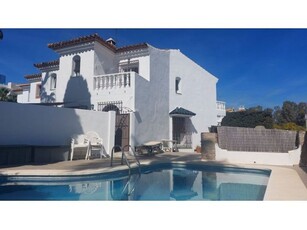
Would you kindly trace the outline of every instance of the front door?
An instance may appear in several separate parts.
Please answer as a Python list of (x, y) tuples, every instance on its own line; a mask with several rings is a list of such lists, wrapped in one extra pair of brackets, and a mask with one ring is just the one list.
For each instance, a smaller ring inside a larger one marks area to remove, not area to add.
[(173, 139), (177, 141), (177, 146), (180, 148), (191, 148), (192, 144), (191, 133), (187, 131), (186, 123), (186, 119), (188, 119), (189, 118), (179, 117), (173, 117)]
[(129, 137), (130, 131), (129, 127), (130, 121), (130, 115), (128, 114), (118, 114), (116, 115), (115, 134), (115, 145), (120, 145), (118, 146), (124, 147), (125, 145), (129, 145)]

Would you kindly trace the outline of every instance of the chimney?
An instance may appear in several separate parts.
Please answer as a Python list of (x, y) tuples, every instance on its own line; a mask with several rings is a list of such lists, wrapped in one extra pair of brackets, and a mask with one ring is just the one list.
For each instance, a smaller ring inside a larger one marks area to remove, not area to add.
[(106, 40), (106, 42), (114, 46), (116, 45), (116, 43), (114, 39), (112, 38), (110, 38)]

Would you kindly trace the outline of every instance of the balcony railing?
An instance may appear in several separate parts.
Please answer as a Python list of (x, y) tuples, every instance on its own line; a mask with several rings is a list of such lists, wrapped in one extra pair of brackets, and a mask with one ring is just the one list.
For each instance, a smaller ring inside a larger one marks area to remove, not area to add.
[(104, 75), (96, 76), (94, 78), (94, 90), (105, 89), (124, 88), (131, 87), (131, 75), (134, 73), (132, 72), (125, 72), (121, 73), (117, 73)]
[(217, 109), (220, 110), (226, 110), (225, 106), (225, 102), (220, 101), (216, 101)]

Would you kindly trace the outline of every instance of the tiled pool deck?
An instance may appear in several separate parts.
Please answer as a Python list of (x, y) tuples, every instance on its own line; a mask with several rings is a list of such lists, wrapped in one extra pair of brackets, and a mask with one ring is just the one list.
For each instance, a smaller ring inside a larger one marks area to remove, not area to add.
[[(197, 162), (203, 164), (215, 164), (219, 165), (221, 164), (229, 166), (264, 169), (270, 169), (272, 170), (271, 174), (265, 195), (264, 200), (289, 201), (302, 200), (307, 201), (307, 170), (299, 167), (261, 165), (231, 164), (226, 162), (208, 161), (201, 160), (201, 155), (196, 153), (186, 153), (178, 152), (176, 153), (164, 153), (151, 156), (143, 156), (139, 158), (142, 165), (151, 164), (161, 162), (182, 162), (186, 163), (193, 162)], [(113, 171), (128, 167), (120, 165), (120, 158), (115, 159), (114, 167), (110, 167), (110, 159), (104, 159), (67, 161), (50, 164), (28, 165), (5, 167), (0, 167), (0, 176), (11, 175), (78, 175), (93, 174)]]

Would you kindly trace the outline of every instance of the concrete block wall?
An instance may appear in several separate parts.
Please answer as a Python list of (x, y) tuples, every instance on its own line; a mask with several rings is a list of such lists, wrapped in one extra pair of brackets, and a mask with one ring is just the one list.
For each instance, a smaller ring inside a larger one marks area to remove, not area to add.
[(222, 126), (217, 128), (218, 132), (218, 143), (220, 148), (229, 150), (230, 151), (241, 151), (264, 152), (282, 152), (286, 153), (291, 150), (297, 149), (297, 132), (295, 131), (282, 130), (259, 128), (250, 128), (232, 127), (228, 127)]

